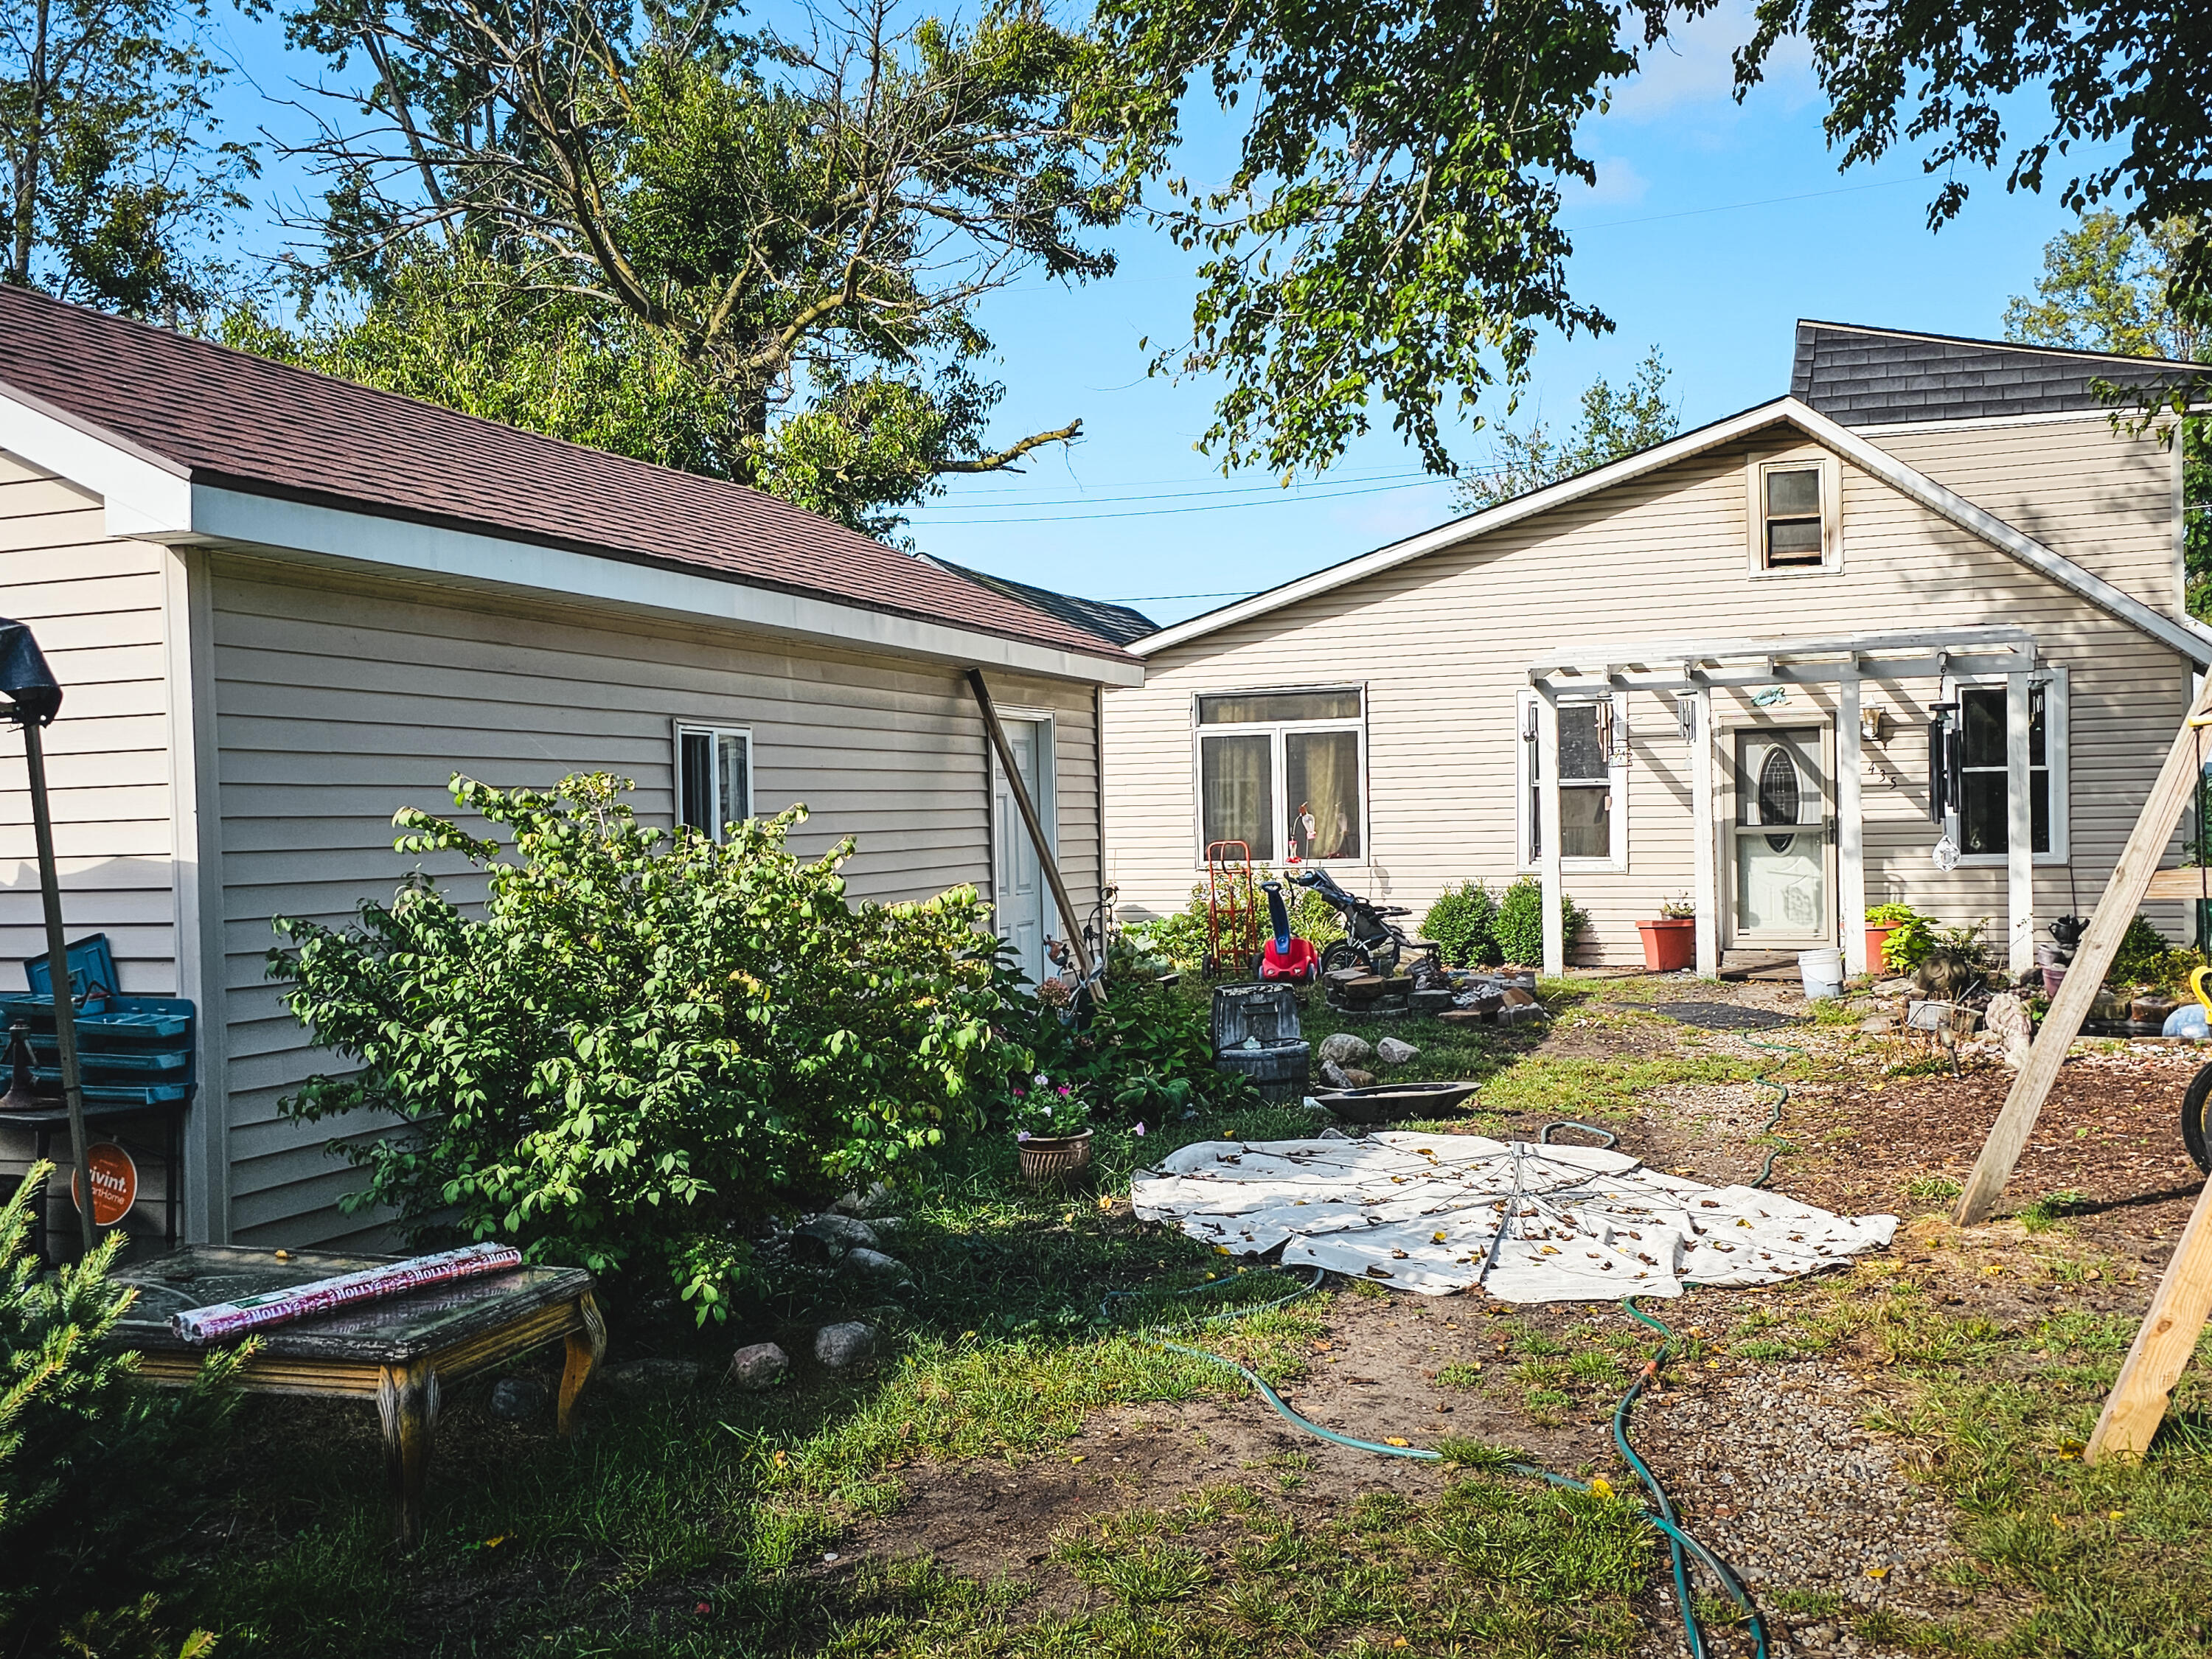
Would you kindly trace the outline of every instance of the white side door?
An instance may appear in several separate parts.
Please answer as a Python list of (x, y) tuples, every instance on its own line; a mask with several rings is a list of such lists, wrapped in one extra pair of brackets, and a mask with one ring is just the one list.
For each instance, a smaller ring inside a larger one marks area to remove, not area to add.
[(1808, 947), (1832, 942), (1835, 878), (1824, 754), (1825, 727), (1756, 728), (1735, 732), (1735, 820), (1731, 833), (1731, 942), (1743, 946)]
[[(994, 921), (999, 935), (1013, 945), (1019, 965), (1033, 982), (1040, 982), (1053, 971), (1043, 948), (1051, 912), (1042, 865), (1002, 767), (994, 759), (994, 837), (997, 854), (994, 878)], [(1055, 843), (1052, 769), (1052, 723), (1046, 720), (1002, 716), (1002, 725), (1024, 787), (1046, 829), (1048, 844)]]

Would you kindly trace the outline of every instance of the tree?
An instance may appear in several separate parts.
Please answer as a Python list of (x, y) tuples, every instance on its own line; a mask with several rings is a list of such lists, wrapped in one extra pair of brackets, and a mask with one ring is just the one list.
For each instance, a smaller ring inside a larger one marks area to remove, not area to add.
[[(315, 0), (288, 19), (293, 40), (365, 76), (356, 120), (331, 125), (303, 154), (331, 180), (307, 278), (344, 284), (367, 301), (367, 319), (314, 325), (292, 349), (339, 372), (641, 456), (757, 483), (880, 534), (949, 475), (1005, 470), (1042, 446), (1073, 440), (1080, 422), (994, 442), (987, 421), (1003, 389), (976, 373), (992, 345), (975, 319), (981, 296), (1030, 272), (1071, 283), (1110, 273), (1114, 257), (1085, 240), (1129, 205), (1127, 178), (1105, 155), (1124, 124), (1094, 44), (1050, 22), (1037, 0), (996, 0), (971, 24), (898, 21), (890, 0), (804, 15), (799, 31), (737, 33), (727, 0), (683, 9), (587, 0), (554, 8), (481, 8), (470, 0)], [(622, 411), (596, 410), (586, 389), (616, 389)], [(639, 398), (672, 399), (678, 412), (657, 419)], [(258, 319), (242, 331), (283, 349)]]
[(1680, 408), (1668, 400), (1665, 386), (1670, 373), (1654, 346), (1626, 386), (1616, 392), (1602, 376), (1581, 394), (1581, 417), (1562, 441), (1554, 441), (1540, 420), (1520, 432), (1501, 429), (1493, 445), (1493, 465), (1463, 476), (1456, 493), (1458, 504), (1469, 511), (1487, 508), (1668, 441), (1680, 431)]
[(174, 316), (210, 304), (216, 273), (204, 256), (207, 242), (220, 234), (223, 216), (249, 205), (239, 186), (258, 172), (251, 148), (218, 140), (210, 100), (224, 74), (194, 35), (208, 14), (205, 0), (0, 0), (0, 211), (7, 231), (0, 281), (43, 289), (62, 298), (142, 316)]
[[(2129, 202), (2126, 221), (2140, 233), (2179, 225), (2183, 234), (2171, 251), (2170, 300), (2202, 319), (2212, 299), (2212, 9), (2170, 0), (1759, 0), (1755, 35), (1735, 57), (1739, 98), (1759, 81), (1774, 46), (1790, 35), (1806, 38), (1830, 106), (1824, 125), (1846, 165), (1878, 160), (1901, 141), (1926, 146), (1925, 170), (1946, 176), (1929, 210), (1931, 228), (1958, 215), (1969, 197), (1962, 171), (2008, 165), (2006, 189), (2041, 191), (2054, 156), (2080, 157), (2060, 198), (2078, 212), (2110, 202)], [(2038, 92), (2049, 104), (2048, 126), (2029, 114)], [(2039, 130), (2015, 141), (2007, 123), (2025, 120)], [(1712, 0), (1691, 0), (1689, 11), (1707, 10)]]
[[(2007, 337), (2020, 342), (2191, 362), (2212, 362), (2212, 333), (2175, 301), (2179, 253), (2192, 241), (2193, 227), (2171, 221), (2143, 232), (2111, 210), (2086, 213), (2078, 226), (2053, 238), (2044, 249), (2044, 270), (2033, 297), (2016, 296), (2008, 303), (2004, 318)], [(2185, 416), (2179, 422), (2184, 457), (2185, 564), (2187, 607), (2192, 615), (2212, 618), (2212, 435), (2204, 416)], [(2118, 377), (2103, 389), (2115, 404), (2114, 423), (2139, 429), (2151, 411), (2191, 404), (2190, 387), (2158, 381), (2136, 386)]]
[(1155, 370), (1222, 376), (1226, 385), (1201, 445), (1231, 465), (1324, 468), (1368, 428), (1379, 406), (1436, 472), (1454, 470), (1443, 425), (1495, 384), (1522, 382), (1540, 328), (1602, 333), (1612, 326), (1600, 310), (1569, 295), (1565, 265), (1572, 245), (1558, 222), (1563, 184), (1595, 179), (1575, 138), (1577, 125), (1637, 64), (1622, 12), (1644, 18), (1647, 40), (1664, 24), (1667, 0), (1410, 0), (1310, 5), (1277, 0), (1104, 0), (1098, 15), (1143, 96), (1130, 139), (1138, 165), (1165, 165), (1193, 83), (1204, 80), (1223, 107), (1244, 110), (1238, 161), (1225, 185), (1211, 191), (1176, 179), (1163, 217), (1182, 246), (1205, 252), (1191, 338), (1156, 358)]

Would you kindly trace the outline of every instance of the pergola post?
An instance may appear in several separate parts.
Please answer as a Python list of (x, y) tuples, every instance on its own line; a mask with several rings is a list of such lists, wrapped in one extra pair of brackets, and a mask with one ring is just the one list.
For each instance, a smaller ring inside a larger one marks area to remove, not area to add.
[(1565, 957), (1559, 781), (1559, 711), (1556, 695), (1549, 684), (1539, 686), (1537, 704), (1538, 828), (1540, 848), (1539, 860), (1542, 893), (1542, 924), (1543, 972), (1555, 978), (1565, 972)]
[(2015, 671), (2006, 677), (2008, 968), (2016, 975), (2033, 968), (2034, 947), (2031, 722), (2031, 675)]
[(1856, 665), (1839, 679), (1838, 690), (1835, 796), (1838, 827), (1840, 943), (1847, 974), (1860, 975), (1868, 971), (1864, 919), (1867, 905), (1862, 792), (1862, 686)]
[(1691, 783), (1693, 812), (1693, 895), (1696, 906), (1695, 930), (1696, 971), (1700, 979), (1717, 979), (1720, 963), (1719, 859), (1711, 690), (1700, 683), (1691, 697), (1694, 726), (1691, 741)]

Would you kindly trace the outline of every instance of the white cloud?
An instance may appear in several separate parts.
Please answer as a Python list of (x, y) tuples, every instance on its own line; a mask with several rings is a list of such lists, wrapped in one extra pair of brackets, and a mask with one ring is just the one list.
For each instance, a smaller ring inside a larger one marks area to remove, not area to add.
[[(1733, 106), (1734, 52), (1751, 38), (1756, 27), (1753, 8), (1746, 0), (1729, 0), (1710, 13), (1680, 26), (1654, 46), (1636, 45), (1642, 67), (1613, 97), (1609, 114), (1631, 122), (1648, 122), (1698, 106)], [(1794, 36), (1779, 43), (1768, 59), (1763, 87), (1795, 105), (1812, 91), (1809, 50)]]

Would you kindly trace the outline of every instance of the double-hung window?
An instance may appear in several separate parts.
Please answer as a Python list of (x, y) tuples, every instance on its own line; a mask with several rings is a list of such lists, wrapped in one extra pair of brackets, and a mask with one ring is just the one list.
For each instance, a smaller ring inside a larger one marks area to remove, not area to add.
[[(1626, 854), (1626, 714), (1624, 696), (1616, 696), (1560, 700), (1559, 745), (1560, 852), (1565, 865), (1624, 866)], [(1543, 857), (1540, 805), (1542, 781), (1539, 738), (1538, 696), (1532, 691), (1520, 696), (1519, 834), (1520, 865), (1534, 870)]]
[(1755, 574), (1838, 569), (1841, 561), (1840, 468), (1832, 458), (1819, 455), (1802, 459), (1752, 461), (1747, 475), (1752, 572)]
[[(1948, 825), (1966, 863), (2003, 863), (2009, 847), (2007, 693), (2003, 680), (1951, 682), (1945, 701), (1955, 702), (1958, 738), (1957, 799), (1950, 804), (1954, 820)], [(2039, 862), (2063, 863), (2067, 858), (2066, 690), (2063, 670), (2052, 670), (2032, 684), (2029, 692), (2028, 791), (2034, 860)]]
[(751, 817), (751, 733), (746, 729), (678, 723), (675, 730), (678, 821), (720, 842), (725, 837), (728, 825)]
[(1243, 842), (1255, 861), (1358, 861), (1365, 851), (1364, 693), (1356, 688), (1200, 695), (1196, 700), (1199, 855), (1215, 842)]

